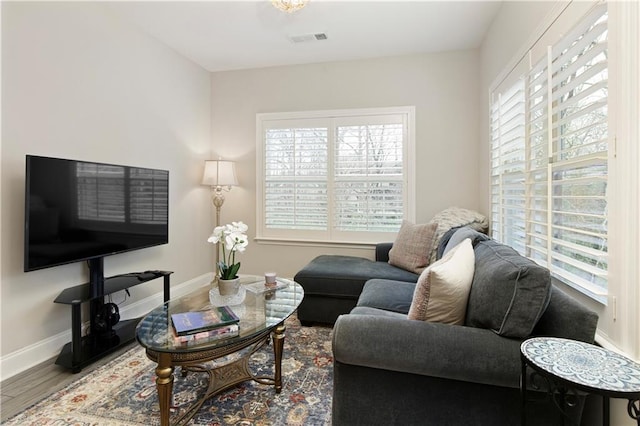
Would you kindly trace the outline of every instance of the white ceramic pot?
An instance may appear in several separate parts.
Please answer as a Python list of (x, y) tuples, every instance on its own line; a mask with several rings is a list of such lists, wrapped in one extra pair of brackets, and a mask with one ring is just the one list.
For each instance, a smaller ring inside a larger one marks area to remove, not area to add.
[(240, 288), (240, 277), (233, 278), (235, 279), (226, 280), (219, 278), (218, 280), (219, 294), (223, 296), (233, 295), (237, 294)]

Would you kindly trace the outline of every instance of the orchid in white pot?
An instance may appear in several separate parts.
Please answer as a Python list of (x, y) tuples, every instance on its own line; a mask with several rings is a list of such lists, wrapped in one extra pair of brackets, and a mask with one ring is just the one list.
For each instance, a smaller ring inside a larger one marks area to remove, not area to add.
[(246, 234), (248, 226), (240, 221), (225, 225), (216, 227), (211, 235), (207, 241), (214, 244), (220, 243), (221, 257), (217, 265), (221, 280), (230, 280), (236, 278), (241, 264), (235, 260), (236, 252), (244, 252), (248, 244), (248, 238)]

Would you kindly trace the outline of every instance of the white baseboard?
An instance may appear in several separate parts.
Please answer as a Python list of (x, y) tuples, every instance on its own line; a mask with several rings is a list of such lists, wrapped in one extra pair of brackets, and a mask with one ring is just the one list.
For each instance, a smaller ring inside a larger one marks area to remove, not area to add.
[[(0, 381), (3, 381), (15, 375), (57, 356), (65, 344), (71, 341), (71, 328), (58, 334), (8, 354), (0, 358)], [(138, 318), (146, 314), (163, 303), (163, 292), (161, 291), (153, 295), (131, 304), (122, 307), (120, 311), (121, 319), (127, 319)], [(206, 285), (214, 279), (214, 273), (208, 273), (171, 287), (171, 298), (175, 299)]]

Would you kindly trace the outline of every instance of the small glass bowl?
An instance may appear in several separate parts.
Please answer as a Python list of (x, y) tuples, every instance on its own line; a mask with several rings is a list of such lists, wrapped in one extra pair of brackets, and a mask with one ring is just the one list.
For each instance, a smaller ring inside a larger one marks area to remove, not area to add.
[(244, 300), (246, 295), (246, 288), (241, 285), (237, 293), (232, 295), (220, 295), (218, 287), (212, 288), (209, 292), (209, 296), (210, 304), (215, 307), (226, 306), (232, 306), (241, 304)]

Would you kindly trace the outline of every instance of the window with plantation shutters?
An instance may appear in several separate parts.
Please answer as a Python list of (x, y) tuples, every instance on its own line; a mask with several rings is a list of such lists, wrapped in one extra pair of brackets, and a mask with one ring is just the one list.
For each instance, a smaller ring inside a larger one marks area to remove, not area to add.
[(535, 62), (528, 58), (531, 65), (524, 72), (518, 67), (518, 82), (493, 93), (491, 113), (492, 165), (492, 231), (495, 238), (511, 245), (523, 254), (548, 267), (554, 277), (603, 302), (607, 294), (608, 247), (607, 242), (608, 112), (607, 13), (606, 3), (596, 7), (575, 27), (547, 50), (547, 55)]
[(257, 114), (259, 168), (258, 183), (258, 238), (336, 242), (376, 242), (388, 238), (398, 230), (403, 218), (412, 216), (407, 213), (410, 203), (409, 165), (408, 154), (413, 151), (409, 128), (413, 121), (413, 108), (325, 111), (285, 114)]

